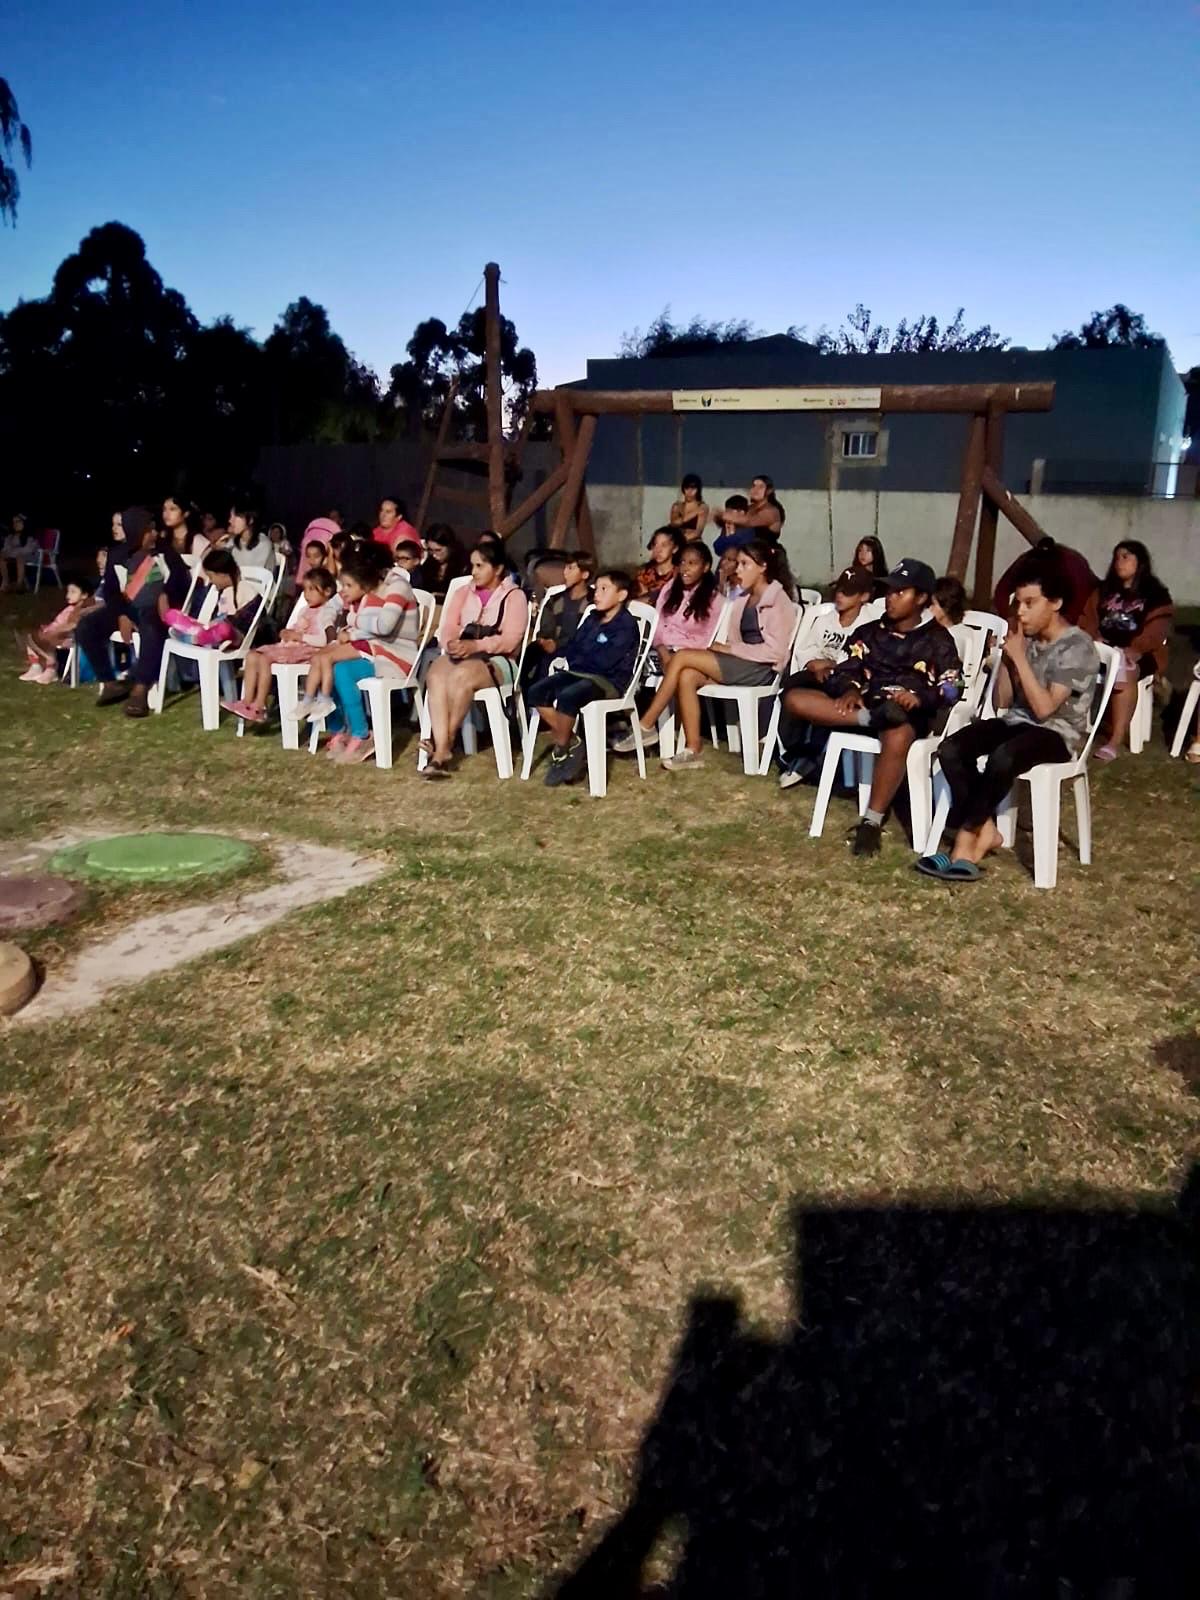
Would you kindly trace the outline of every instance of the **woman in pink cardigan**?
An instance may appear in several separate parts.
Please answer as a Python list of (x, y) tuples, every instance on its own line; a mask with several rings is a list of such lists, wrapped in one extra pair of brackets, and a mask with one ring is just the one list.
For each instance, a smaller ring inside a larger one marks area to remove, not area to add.
[[(797, 613), (790, 573), (781, 546), (756, 538), (738, 552), (737, 583), (742, 591), (730, 604), (724, 643), (715, 643), (706, 649), (681, 649), (672, 654), (663, 682), (640, 719), (644, 745), (657, 743), (657, 718), (674, 698), (685, 735), (685, 749), (679, 754), (668, 753), (661, 763), (669, 771), (697, 768), (703, 763), (699, 691), (707, 682), (738, 686), (764, 686), (773, 682), (786, 665), (791, 648)], [(636, 742), (632, 733), (613, 747), (620, 752), (635, 750)]]
[(429, 668), (424, 687), (430, 715), (431, 737), (422, 744), (430, 758), (423, 772), (427, 779), (448, 778), (454, 742), (479, 689), (512, 684), (528, 621), (528, 600), (498, 557), (496, 546), (480, 544), (470, 552), (471, 584), (461, 586), (447, 598), (437, 636), (442, 653)]

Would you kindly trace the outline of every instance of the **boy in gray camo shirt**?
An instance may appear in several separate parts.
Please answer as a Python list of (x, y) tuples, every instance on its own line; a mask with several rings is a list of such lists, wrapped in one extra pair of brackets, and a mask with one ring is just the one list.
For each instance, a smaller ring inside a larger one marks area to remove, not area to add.
[[(942, 742), (937, 753), (952, 796), (948, 825), (956, 831), (952, 850), (921, 858), (915, 865), (923, 874), (954, 882), (979, 878), (979, 862), (1003, 843), (994, 817), (1020, 775), (1043, 763), (1065, 763), (1077, 757), (1085, 741), (1100, 662), (1093, 640), (1061, 616), (1066, 591), (1060, 577), (1049, 569), (1026, 574), (1016, 591), (1018, 622), (1005, 639), (1003, 669), (997, 684), (997, 718), (974, 721)], [(982, 773), (978, 768), (979, 759), (986, 758)]]

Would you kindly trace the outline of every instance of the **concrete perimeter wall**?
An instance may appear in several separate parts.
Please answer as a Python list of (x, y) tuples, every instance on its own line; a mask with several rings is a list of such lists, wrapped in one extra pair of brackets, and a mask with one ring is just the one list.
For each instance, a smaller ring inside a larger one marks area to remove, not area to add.
[[(776, 493), (788, 513), (782, 538), (797, 579), (821, 585), (848, 562), (860, 536), (877, 533), (891, 562), (906, 556), (923, 558), (941, 573), (949, 552), (957, 502), (955, 494), (838, 490), (830, 497), (822, 490), (798, 490), (779, 485)], [(1098, 573), (1106, 572), (1113, 546), (1122, 539), (1139, 539), (1149, 547), (1157, 572), (1179, 605), (1200, 605), (1200, 499), (1174, 500), (1108, 496), (1026, 495), (1021, 500), (1048, 534), (1084, 553)], [(601, 560), (623, 566), (642, 559), (648, 534), (668, 520), (670, 507), (678, 492), (674, 485), (622, 486), (589, 483), (588, 492)], [(997, 538), (996, 575), (1029, 546), (1002, 517)]]

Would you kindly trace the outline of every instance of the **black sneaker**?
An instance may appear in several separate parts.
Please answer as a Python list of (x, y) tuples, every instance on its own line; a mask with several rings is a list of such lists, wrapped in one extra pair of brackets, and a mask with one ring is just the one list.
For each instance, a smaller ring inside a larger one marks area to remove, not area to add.
[(856, 856), (871, 856), (879, 854), (881, 846), (881, 826), (862, 819), (852, 831), (852, 853)]
[(575, 782), (581, 774), (586, 760), (586, 748), (582, 738), (575, 737), (570, 745), (562, 763), (563, 773), (559, 781), (564, 784), (569, 784)]
[(553, 746), (551, 751), (550, 764), (544, 778), (544, 786), (556, 786), (564, 782), (568, 757), (568, 747)]

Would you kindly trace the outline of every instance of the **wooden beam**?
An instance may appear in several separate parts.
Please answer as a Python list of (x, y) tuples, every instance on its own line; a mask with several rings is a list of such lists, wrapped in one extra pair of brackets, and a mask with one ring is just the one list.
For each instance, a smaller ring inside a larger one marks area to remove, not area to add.
[[(1055, 385), (1050, 381), (1024, 384), (882, 385), (880, 412), (935, 413), (985, 413), (991, 405), (1003, 411), (1028, 412), (1046, 411), (1052, 409)], [(630, 415), (673, 412), (671, 390), (608, 391), (569, 388), (535, 392), (531, 404), (540, 413), (555, 414), (561, 395), (574, 415)], [(808, 390), (828, 388), (831, 395), (844, 392), (845, 386), (795, 386)], [(753, 386), (747, 386), (741, 392), (753, 394)], [(744, 410), (753, 411), (755, 407), (748, 403)], [(733, 415), (739, 413), (721, 412), (713, 415)], [(840, 410), (841, 406), (832, 405), (829, 410)]]
[(442, 461), (467, 460), (485, 462), (490, 461), (490, 447), (485, 443), (467, 442), (442, 446), (439, 452), (439, 456)]
[(984, 466), (986, 424), (984, 418), (976, 415), (971, 418), (966, 449), (963, 458), (958, 506), (947, 570), (949, 574), (962, 580), (966, 578), (980, 504), (982, 474)]
[(587, 414), (582, 417), (569, 461), (567, 476), (551, 533), (550, 546), (554, 549), (561, 549), (565, 547), (567, 529), (578, 505), (597, 422), (596, 415)]
[(444, 449), (453, 415), (458, 388), (458, 378), (453, 378), (450, 383), (444, 408), (440, 420), (432, 457), (426, 477), (415, 525), (423, 533), (437, 475), (439, 458)]
[(506, 513), (505, 446), (503, 429), (501, 351), (501, 329), (499, 299), (500, 267), (495, 263), (488, 263), (484, 268), (485, 290), (485, 351), (488, 470), (490, 519), (493, 529), (498, 528)]
[(516, 507), (508, 513), (496, 530), (505, 540), (532, 517), (540, 507), (565, 485), (568, 473), (568, 464), (565, 460)]
[(485, 511), (489, 510), (489, 498), (486, 488), (481, 481), (478, 488), (470, 489), (453, 486), (439, 485), (435, 490), (435, 496), (456, 503), (476, 506)]
[[(990, 494), (984, 498), (980, 511), (975, 574), (975, 601), (977, 608), (986, 608), (992, 594), (995, 549), (998, 515), (997, 503)], [(999, 408), (989, 407), (985, 421), (985, 440), (983, 477), (999, 483), (1003, 464), (1004, 436), (1004, 413)]]
[(982, 481), (983, 492), (994, 505), (1026, 539), (1032, 546), (1046, 536), (1045, 531), (1036, 521), (1025, 506), (1006, 488), (996, 472), (985, 466)]

